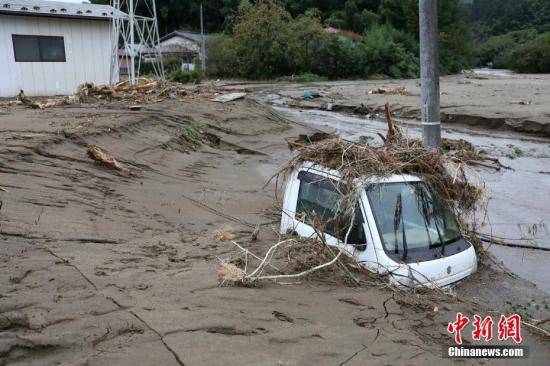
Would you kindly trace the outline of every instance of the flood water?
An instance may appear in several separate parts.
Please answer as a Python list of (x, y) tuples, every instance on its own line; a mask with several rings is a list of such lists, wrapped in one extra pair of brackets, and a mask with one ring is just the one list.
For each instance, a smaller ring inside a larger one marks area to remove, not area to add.
[(472, 70), (473, 73), (479, 76), (499, 76), (503, 77), (515, 75), (514, 71), (505, 69), (480, 68), (477, 68)]
[[(508, 241), (518, 244), (550, 249), (550, 139), (527, 137), (510, 132), (498, 132), (443, 126), (442, 136), (453, 139), (464, 139), (474, 144), (476, 148), (484, 150), (491, 156), (498, 157), (503, 164), (511, 168), (498, 171), (487, 168), (477, 169), (485, 182), (488, 199), (487, 217), (483, 220), (487, 223), (480, 231), (504, 238)], [(289, 119), (315, 127), (328, 132), (336, 132), (345, 139), (356, 141), (363, 137), (375, 142), (381, 140), (375, 133), (387, 131), (386, 122), (376, 118), (365, 118), (326, 111), (293, 109), (282, 106), (273, 106), (275, 111)], [(545, 292), (550, 293), (550, 283), (547, 272), (550, 261), (550, 251), (506, 247), (494, 244), (488, 246), (489, 251), (511, 271), (535, 284)], [(398, 125), (411, 137), (421, 138), (421, 127), (418, 121), (397, 121)]]

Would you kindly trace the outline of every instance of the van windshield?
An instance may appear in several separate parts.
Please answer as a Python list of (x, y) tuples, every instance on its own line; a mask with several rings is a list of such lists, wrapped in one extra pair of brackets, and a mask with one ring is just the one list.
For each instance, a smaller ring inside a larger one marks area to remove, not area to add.
[[(461, 232), (452, 212), (446, 203), (433, 192), (422, 182), (400, 182), (396, 183), (384, 183), (374, 184), (367, 188), (367, 194), (384, 247), (387, 253), (393, 253), (398, 255), (399, 259), (406, 261), (418, 256), (418, 252), (437, 250), (440, 257), (445, 255), (446, 245), (454, 243), (461, 239)], [(425, 255), (421, 255), (422, 259), (428, 259)], [(432, 259), (439, 256), (433, 254)]]

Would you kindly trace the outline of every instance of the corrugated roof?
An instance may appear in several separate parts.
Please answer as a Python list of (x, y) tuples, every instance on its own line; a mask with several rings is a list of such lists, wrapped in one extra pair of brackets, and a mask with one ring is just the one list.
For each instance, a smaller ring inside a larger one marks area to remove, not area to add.
[(0, 13), (7, 14), (37, 16), (50, 16), (57, 17), (80, 18), (103, 19), (110, 19), (114, 17), (124, 18), (128, 15), (108, 5), (71, 3), (56, 1), (30, 0), (0, 0)]
[[(174, 31), (170, 33), (162, 37), (161, 36), (160, 42), (172, 38), (176, 36), (183, 37), (198, 43), (202, 42), (201, 41), (201, 35), (200, 33), (192, 32)], [(205, 38), (208, 38), (208, 35), (205, 34)]]

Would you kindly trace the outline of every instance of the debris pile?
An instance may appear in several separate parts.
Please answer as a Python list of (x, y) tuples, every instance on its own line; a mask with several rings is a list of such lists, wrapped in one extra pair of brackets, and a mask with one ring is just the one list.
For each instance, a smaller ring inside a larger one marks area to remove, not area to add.
[(79, 85), (73, 95), (53, 98), (42, 101), (31, 99), (21, 90), (15, 101), (2, 102), (2, 105), (8, 106), (16, 104), (21, 104), (34, 109), (43, 109), (51, 107), (84, 103), (125, 103), (138, 104), (157, 103), (167, 99), (175, 99), (182, 97), (193, 99), (197, 98), (228, 102), (244, 97), (248, 90), (241, 88), (232, 88), (214, 85), (213, 83), (207, 84), (191, 85), (163, 80), (151, 80), (145, 79), (141, 82), (132, 86), (126, 81), (113, 86), (102, 84), (96, 85), (90, 81)]
[(387, 94), (410, 95), (405, 86), (402, 86), (393, 88), (389, 87), (382, 87), (370, 89), (368, 90), (367, 94)]
[(373, 176), (382, 178), (395, 174), (407, 174), (419, 176), (433, 190), (441, 196), (458, 215), (473, 211), (482, 200), (484, 189), (480, 178), (473, 185), (468, 177), (480, 177), (461, 157), (472, 152), (459, 147), (454, 155), (443, 155), (431, 148), (424, 146), (420, 140), (407, 137), (394, 125), (387, 106), (388, 115), (388, 134), (381, 137), (385, 143), (381, 146), (373, 146), (366, 143), (354, 143), (343, 140), (337, 137), (323, 140), (313, 144), (305, 144), (289, 141), (292, 148), (297, 149), (299, 153), (286, 166), (280, 173), (290, 173), (297, 165), (307, 161), (322, 166), (339, 171), (344, 181), (350, 188), (354, 179)]
[[(75, 98), (75, 96), (66, 96), (61, 98), (47, 99), (44, 101), (35, 101), (25, 95), (24, 91), (20, 89), (20, 93), (16, 96), (16, 103), (22, 104), (34, 109), (43, 109), (56, 106), (72, 104), (78, 102), (78, 98)], [(8, 102), (8, 105), (14, 103)]]
[(262, 258), (252, 253), (248, 250), (233, 242), (241, 251), (239, 256), (228, 261), (221, 261), (218, 271), (218, 278), (221, 285), (246, 286), (251, 286), (266, 280), (275, 280), (280, 281), (284, 280), (309, 279), (313, 278), (320, 279), (350, 286), (365, 285), (371, 283), (373, 276), (352, 259), (344, 255), (342, 251), (334, 250), (321, 241), (309, 238), (293, 237), (286, 238), (272, 246)]

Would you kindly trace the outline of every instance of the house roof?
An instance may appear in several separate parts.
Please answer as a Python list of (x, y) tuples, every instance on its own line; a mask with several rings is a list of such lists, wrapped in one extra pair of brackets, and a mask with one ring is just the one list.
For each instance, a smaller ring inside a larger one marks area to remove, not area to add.
[[(174, 31), (160, 38), (160, 42), (162, 42), (168, 39), (175, 37), (182, 37), (190, 40), (194, 42), (199, 43), (201, 42), (201, 34), (196, 32), (195, 32)], [(206, 38), (210, 37), (206, 34), (205, 35), (205, 39)]]
[(360, 41), (364, 39), (365, 38), (361, 35), (352, 31), (340, 29), (332, 27), (327, 27), (326, 29), (325, 27), (325, 32), (333, 34), (338, 34), (349, 37), (353, 38), (355, 40)]
[(0, 0), (0, 14), (26, 15), (31, 16), (45, 16), (67, 18), (101, 19), (108, 20), (112, 18), (126, 18), (127, 14), (118, 10), (111, 6), (107, 5), (92, 4), (82, 3), (83, 4), (57, 1), (29, 0)]

